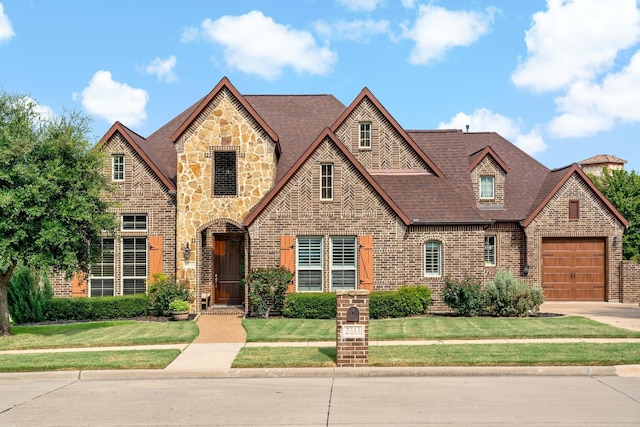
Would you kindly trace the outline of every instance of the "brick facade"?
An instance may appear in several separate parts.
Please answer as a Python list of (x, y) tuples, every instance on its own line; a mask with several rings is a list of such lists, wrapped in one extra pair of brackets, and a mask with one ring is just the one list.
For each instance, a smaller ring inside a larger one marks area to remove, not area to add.
[(640, 303), (640, 265), (633, 261), (627, 260), (623, 260), (620, 264), (621, 287), (620, 291), (620, 302), (627, 303)]

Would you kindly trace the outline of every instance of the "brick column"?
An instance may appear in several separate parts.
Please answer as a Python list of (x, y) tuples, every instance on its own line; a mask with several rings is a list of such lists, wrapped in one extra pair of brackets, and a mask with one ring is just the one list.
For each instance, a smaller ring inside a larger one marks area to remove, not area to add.
[(337, 291), (336, 343), (337, 355), (337, 367), (359, 367), (368, 366), (369, 300), (369, 290), (349, 290), (347, 291)]

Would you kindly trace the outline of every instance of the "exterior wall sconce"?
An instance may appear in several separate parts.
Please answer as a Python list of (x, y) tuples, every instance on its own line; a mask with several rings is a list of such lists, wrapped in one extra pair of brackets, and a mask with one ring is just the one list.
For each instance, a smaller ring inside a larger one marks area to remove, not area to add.
[(618, 236), (614, 236), (613, 241), (613, 247), (617, 247), (619, 243), (619, 239)]
[(524, 277), (528, 276), (529, 272), (529, 265), (526, 261), (523, 266), (523, 270), (522, 272)]
[(190, 247), (188, 242), (187, 242), (184, 248), (184, 257), (185, 261), (188, 261), (190, 259), (191, 251)]

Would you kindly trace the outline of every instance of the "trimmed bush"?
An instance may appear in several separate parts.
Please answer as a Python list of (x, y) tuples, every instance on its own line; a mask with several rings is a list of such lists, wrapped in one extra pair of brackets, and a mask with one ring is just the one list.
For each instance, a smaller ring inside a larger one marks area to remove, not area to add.
[(287, 296), (282, 313), (285, 317), (293, 318), (316, 319), (332, 319), (336, 317), (337, 306), (336, 305), (336, 296), (335, 292), (314, 292), (312, 293), (295, 293)]
[[(45, 319), (45, 313), (48, 301), (53, 297), (53, 292), (49, 281), (46, 275), (41, 275), (28, 267), (24, 266), (18, 266), (13, 273), (8, 286), (8, 303), (10, 316), (14, 322), (19, 323), (40, 322)], [(39, 285), (42, 279), (42, 287)]]
[(82, 321), (127, 318), (149, 315), (150, 304), (148, 298), (145, 294), (135, 295), (106, 297), (86, 298), (55, 298), (49, 301), (45, 314), (45, 319), (49, 321), (70, 320)]
[(489, 282), (486, 289), (487, 297), (487, 310), (490, 315), (508, 317), (524, 316), (531, 312), (537, 312), (540, 306), (544, 301), (544, 296), (542, 288), (538, 286), (531, 287), (526, 283), (518, 280), (509, 272), (505, 270), (499, 270), (493, 281)]
[(487, 302), (487, 295), (481, 284), (478, 280), (467, 277), (461, 281), (447, 277), (445, 280), (445, 286), (441, 293), (444, 303), (453, 310), (456, 315), (468, 317), (478, 316), (484, 313)]
[(427, 288), (423, 286), (402, 286), (395, 291), (388, 291), (372, 292), (370, 295), (370, 303), (369, 310), (371, 319), (409, 317), (428, 313), (428, 308), (431, 304), (431, 291)]
[(245, 282), (247, 286), (250, 312), (252, 316), (263, 317), (268, 318), (272, 311), (281, 311), (286, 297), (286, 292), (290, 283), (293, 278), (293, 274), (289, 270), (284, 267), (269, 267), (254, 270), (250, 273)]
[(157, 315), (168, 315), (170, 312), (169, 305), (176, 300), (181, 300), (190, 302), (192, 299), (191, 293), (185, 282), (177, 282), (174, 276), (167, 276), (161, 273), (157, 273), (152, 276), (152, 280), (148, 290), (149, 301), (151, 305), (151, 312)]

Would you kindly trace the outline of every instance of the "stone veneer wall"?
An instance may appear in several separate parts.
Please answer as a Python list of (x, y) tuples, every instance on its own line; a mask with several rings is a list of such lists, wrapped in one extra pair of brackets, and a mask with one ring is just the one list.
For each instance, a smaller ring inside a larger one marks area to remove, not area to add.
[[(529, 225), (526, 230), (527, 258), (530, 268), (530, 279), (532, 283), (541, 284), (542, 261), (541, 256), (542, 239), (546, 237), (599, 237), (606, 238), (606, 289), (605, 296), (608, 301), (620, 301), (620, 271), (618, 267), (622, 258), (622, 252), (621, 245), (613, 247), (613, 239), (616, 235), (621, 242), (623, 230), (623, 226), (582, 179), (575, 173), (560, 189)], [(579, 200), (579, 220), (569, 220), (569, 201)]]
[[(111, 210), (120, 222), (123, 214), (147, 214), (147, 231), (120, 231), (118, 237), (145, 237), (158, 236), (162, 237), (162, 248), (163, 272), (168, 275), (174, 274), (176, 257), (175, 228), (176, 211), (175, 198), (161, 182), (150, 168), (136, 153), (119, 133), (115, 133), (111, 139), (104, 144), (104, 149), (109, 154), (105, 160), (103, 173), (110, 178), (112, 173), (111, 154), (125, 154), (125, 181), (112, 183), (116, 186), (116, 192), (112, 195), (108, 195), (105, 199), (115, 203), (115, 207)], [(72, 297), (71, 279), (66, 280), (63, 274), (55, 274), (51, 279), (55, 297)], [(115, 294), (120, 296), (122, 282), (121, 241), (116, 237), (114, 250), (115, 260)]]
[[(177, 141), (176, 146), (178, 153), (177, 175), (178, 187), (176, 232), (178, 245), (181, 249), (188, 242), (193, 250), (189, 261), (185, 262), (182, 256), (177, 257), (177, 275), (179, 279), (187, 279), (200, 292), (201, 275), (206, 273), (206, 268), (198, 273), (200, 256), (201, 232), (210, 224), (225, 222), (236, 225), (241, 224), (248, 213), (271, 188), (274, 180), (276, 163), (274, 144), (228, 89), (224, 88), (213, 99), (194, 122)], [(235, 151), (237, 155), (237, 196), (213, 197), (213, 155), (214, 151)]]

